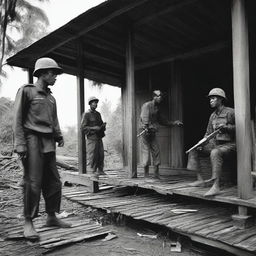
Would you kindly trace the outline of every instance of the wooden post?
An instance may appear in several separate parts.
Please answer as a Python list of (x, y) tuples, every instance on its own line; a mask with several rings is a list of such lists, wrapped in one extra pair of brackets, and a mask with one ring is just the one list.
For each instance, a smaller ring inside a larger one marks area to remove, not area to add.
[(121, 89), (122, 99), (122, 139), (123, 147), (122, 154), (124, 168), (128, 166), (128, 161), (127, 157), (128, 153), (127, 154), (128, 142), (128, 132), (126, 123), (127, 121), (127, 88), (122, 87)]
[(251, 160), (251, 142), (252, 138), (251, 134), (250, 107), (250, 96), (249, 73), (249, 55), (248, 32), (248, 28), (245, 10), (245, 0), (233, 0), (232, 13), (233, 59), (233, 70), (234, 92), (235, 113), (236, 123), (236, 132), (237, 154), (238, 186), (238, 196), (242, 199), (250, 199), (252, 196), (252, 182), (251, 173), (252, 169)]
[(78, 71), (77, 80), (77, 112), (78, 132), (78, 161), (79, 173), (86, 173), (86, 148), (84, 134), (81, 130), (80, 128), (81, 120), (82, 115), (84, 111), (84, 76), (83, 71), (84, 73), (83, 56), (83, 46), (81, 40), (77, 39), (77, 67)]
[(29, 84), (33, 84), (33, 70), (30, 68), (28, 68), (28, 82)]
[[(237, 169), (238, 173), (237, 177), (238, 181), (238, 196), (242, 199), (248, 199), (252, 198), (252, 179), (251, 175), (252, 167), (251, 159), (252, 153), (251, 142), (252, 138), (251, 134), (250, 107), (250, 95), (249, 72), (249, 54), (248, 31), (248, 27), (244, 0), (233, 0), (232, 5), (232, 32), (233, 54), (233, 71), (234, 93), (235, 112), (236, 124), (237, 161)], [(252, 217), (247, 215), (247, 208), (245, 207), (239, 206), (238, 211), (238, 215), (233, 215), (234, 225), (239, 228), (247, 228), (253, 224)]]
[[(170, 116), (170, 120), (175, 121), (173, 120), (178, 120), (183, 121), (183, 102), (182, 91), (181, 76), (181, 72), (179, 62), (175, 61), (171, 63), (171, 84), (169, 87), (169, 100)], [(172, 168), (184, 168), (184, 135), (182, 127), (175, 126), (171, 128), (171, 132), (170, 141), (171, 141), (170, 148), (170, 163)]]
[(136, 113), (135, 90), (134, 67), (134, 63), (133, 40), (133, 32), (131, 28), (129, 28), (128, 33), (126, 49), (126, 76), (127, 98), (127, 104), (126, 109), (127, 109), (126, 113), (127, 115), (126, 122), (128, 134), (128, 146), (127, 155), (129, 175), (132, 179), (137, 177), (137, 151), (136, 147), (137, 143), (136, 130)]

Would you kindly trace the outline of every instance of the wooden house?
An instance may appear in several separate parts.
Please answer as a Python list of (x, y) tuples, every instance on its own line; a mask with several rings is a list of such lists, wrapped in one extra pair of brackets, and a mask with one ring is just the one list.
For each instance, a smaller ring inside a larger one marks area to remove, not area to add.
[[(170, 172), (174, 169), (181, 170), (186, 167), (186, 158), (185, 151), (202, 137), (205, 131), (210, 111), (206, 96), (211, 88), (220, 87), (225, 90), (229, 100), (228, 104), (235, 107), (237, 148), (238, 199), (244, 201), (253, 198), (252, 173), (252, 143), (251, 120), (256, 119), (254, 114), (256, 93), (255, 86), (256, 78), (254, 70), (256, 61), (256, 2), (252, 0), (108, 0), (82, 14), (68, 23), (6, 60), (11, 65), (28, 69), (30, 82), (32, 78), (32, 72), (36, 59), (45, 56), (54, 58), (63, 68), (65, 73), (77, 76), (78, 125), (85, 107), (84, 98), (84, 78), (120, 87), (122, 92), (124, 163), (131, 179), (137, 177), (137, 167), (140, 163), (140, 150), (137, 138), (140, 108), (143, 103), (151, 98), (152, 89), (159, 89), (166, 93), (163, 109), (165, 115), (172, 120), (178, 119), (184, 121), (184, 127), (169, 128), (161, 127), (158, 135), (161, 147), (162, 157), (162, 168)], [(83, 134), (79, 131), (79, 173), (86, 173), (86, 160)], [(247, 204), (238, 204), (239, 216), (247, 216)], [(256, 207), (256, 203), (252, 203), (251, 207)]]

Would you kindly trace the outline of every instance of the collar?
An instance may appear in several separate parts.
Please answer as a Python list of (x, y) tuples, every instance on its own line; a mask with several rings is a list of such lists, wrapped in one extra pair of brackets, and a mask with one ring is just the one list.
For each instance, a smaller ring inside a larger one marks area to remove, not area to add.
[(39, 93), (42, 93), (47, 95), (52, 93), (52, 90), (51, 92), (50, 88), (47, 87), (46, 90), (44, 90), (38, 86), (36, 85), (34, 85), (34, 86)]
[(94, 113), (96, 113), (96, 109), (94, 110), (93, 111), (90, 107), (89, 109), (89, 112)]
[(215, 111), (216, 116), (217, 115), (220, 115), (224, 108), (225, 108), (224, 104), (219, 111), (217, 108)]

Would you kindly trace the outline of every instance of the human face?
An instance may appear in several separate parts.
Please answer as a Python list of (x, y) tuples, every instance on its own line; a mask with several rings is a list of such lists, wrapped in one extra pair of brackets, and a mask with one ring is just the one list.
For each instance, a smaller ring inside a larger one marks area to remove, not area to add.
[(211, 96), (209, 99), (210, 104), (211, 108), (217, 108), (222, 105), (222, 99), (220, 97), (216, 96)]
[(98, 102), (99, 101), (93, 100), (95, 101), (91, 101), (90, 106), (91, 109), (94, 110), (97, 108)]
[(55, 84), (57, 76), (56, 72), (55, 72), (52, 70), (48, 70), (47, 73), (44, 74), (44, 80), (47, 85), (51, 86)]
[(155, 102), (159, 104), (162, 100), (162, 95), (157, 95), (159, 96), (154, 96), (154, 98)]

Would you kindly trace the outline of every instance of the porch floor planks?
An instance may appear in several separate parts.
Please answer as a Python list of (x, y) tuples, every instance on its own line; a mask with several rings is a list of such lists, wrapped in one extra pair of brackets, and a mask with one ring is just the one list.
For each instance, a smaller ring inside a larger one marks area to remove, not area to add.
[(123, 186), (138, 187), (146, 189), (153, 190), (160, 194), (166, 195), (170, 195), (174, 194), (206, 200), (210, 201), (214, 201), (226, 203), (234, 205), (239, 205), (254, 208), (256, 208), (256, 191), (253, 191), (253, 199), (245, 200), (238, 198), (237, 193), (237, 186), (227, 187), (223, 187), (220, 194), (212, 197), (204, 197), (204, 195), (209, 189), (208, 187), (204, 188), (198, 187), (190, 187), (189, 184), (196, 179), (188, 175), (183, 174), (177, 175), (162, 175), (160, 180), (156, 180), (150, 177), (148, 178), (144, 178), (142, 173), (139, 169), (138, 174), (138, 178), (129, 178), (127, 173), (125, 170), (111, 171), (106, 170), (107, 176), (100, 176), (99, 179), (91, 178), (91, 180), (98, 181), (99, 183), (116, 186)]
[[(34, 220), (35, 229), (36, 229), (40, 236), (40, 241), (34, 243), (41, 245), (39, 246), (47, 250), (53, 249), (59, 246), (71, 243), (82, 241), (88, 239), (95, 238), (101, 236), (106, 235), (111, 231), (104, 227), (99, 224), (89, 219), (86, 219), (82, 216), (70, 216), (66, 218), (65, 217), (65, 221), (71, 224), (71, 228), (64, 228), (48, 227), (44, 226), (45, 222), (45, 217), (40, 217)], [(10, 239), (10, 243), (15, 242), (16, 241), (11, 239), (18, 239), (23, 238), (23, 224), (17, 226), (14, 228), (5, 231), (5, 235), (7, 239)], [(64, 190), (68, 195), (68, 190)], [(76, 192), (74, 189), (72, 193)]]
[[(256, 227), (243, 230), (240, 230), (234, 226), (231, 217), (232, 210), (230, 206), (220, 206), (208, 205), (200, 203), (174, 201), (173, 197), (163, 196), (153, 193), (136, 195), (130, 195), (120, 196), (122, 193), (122, 189), (118, 190), (113, 190), (104, 195), (106, 196), (98, 201), (97, 197), (102, 193), (91, 194), (90, 201), (80, 201), (71, 196), (73, 195), (66, 190), (62, 193), (65, 197), (65, 191), (73, 200), (82, 204), (97, 208), (103, 208), (108, 211), (114, 213), (122, 214), (133, 218), (142, 220), (168, 227), (176, 232), (190, 236), (195, 236), (225, 244), (233, 248), (244, 250), (250, 252), (256, 252)], [(170, 210), (174, 209), (194, 209), (198, 211), (194, 212), (186, 212), (176, 214)], [(230, 189), (226, 192), (230, 193)]]

